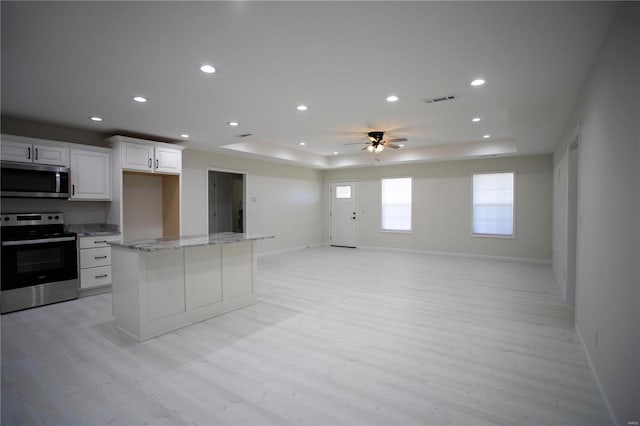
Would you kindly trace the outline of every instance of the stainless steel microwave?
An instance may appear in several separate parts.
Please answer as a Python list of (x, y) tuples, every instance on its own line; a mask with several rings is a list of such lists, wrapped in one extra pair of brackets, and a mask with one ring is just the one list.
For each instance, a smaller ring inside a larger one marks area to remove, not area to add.
[(48, 165), (11, 162), (1, 162), (1, 190), (0, 195), (4, 197), (27, 198), (69, 198), (69, 168), (65, 167)]

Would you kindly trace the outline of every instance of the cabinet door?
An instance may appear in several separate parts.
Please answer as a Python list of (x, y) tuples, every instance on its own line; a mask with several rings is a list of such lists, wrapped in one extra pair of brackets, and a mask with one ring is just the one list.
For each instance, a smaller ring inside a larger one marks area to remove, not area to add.
[(63, 166), (65, 167), (69, 167), (69, 149), (60, 147), (44, 145), (37, 145), (33, 144), (33, 153), (32, 157), (34, 163)]
[(71, 149), (71, 156), (70, 174), (71, 184), (71, 200), (111, 200), (111, 168), (110, 153), (106, 152)]
[(129, 170), (152, 172), (153, 170), (153, 147), (139, 144), (124, 143), (122, 147), (122, 169)]
[(155, 147), (155, 171), (159, 173), (180, 174), (181, 172), (181, 151), (169, 148), (159, 147)]
[(2, 161), (32, 162), (33, 154), (33, 148), (31, 144), (26, 144), (14, 142), (3, 140), (1, 146), (1, 157)]

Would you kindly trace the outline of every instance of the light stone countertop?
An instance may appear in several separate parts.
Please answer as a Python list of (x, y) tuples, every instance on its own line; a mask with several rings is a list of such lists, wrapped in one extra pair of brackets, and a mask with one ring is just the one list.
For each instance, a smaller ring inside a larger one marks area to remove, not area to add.
[(88, 236), (95, 236), (116, 235), (120, 234), (119, 230), (117, 225), (101, 223), (95, 223), (91, 224), (71, 224), (65, 225), (65, 231), (70, 232), (76, 233), (79, 237)]
[(157, 251), (190, 247), (210, 245), (219, 245), (274, 238), (274, 235), (257, 235), (242, 233), (236, 233), (229, 232), (225, 233), (221, 233), (198, 235), (189, 235), (185, 236), (150, 239), (120, 242), (108, 242), (113, 248), (122, 248), (137, 251), (153, 252)]

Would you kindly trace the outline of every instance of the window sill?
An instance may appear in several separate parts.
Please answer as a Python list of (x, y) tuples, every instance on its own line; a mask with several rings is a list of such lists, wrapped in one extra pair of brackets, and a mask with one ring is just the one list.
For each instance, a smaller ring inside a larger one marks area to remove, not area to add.
[(382, 233), (401, 234), (411, 234), (414, 232), (411, 230), (391, 230), (381, 229), (380, 232)]
[(515, 234), (510, 235), (490, 234), (471, 234), (472, 237), (483, 238), (487, 238), (506, 239), (515, 239)]

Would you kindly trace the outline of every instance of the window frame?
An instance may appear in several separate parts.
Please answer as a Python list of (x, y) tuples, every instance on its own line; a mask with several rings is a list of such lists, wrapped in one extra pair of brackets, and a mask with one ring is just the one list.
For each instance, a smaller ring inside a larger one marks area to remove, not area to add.
[[(382, 233), (401, 234), (412, 234), (414, 229), (413, 227), (414, 207), (413, 197), (414, 187), (413, 183), (414, 179), (412, 176), (398, 176), (396, 177), (390, 177), (380, 178), (380, 223), (380, 231), (378, 231)], [(394, 179), (411, 179), (411, 204), (410, 211), (411, 215), (410, 222), (410, 230), (405, 230), (383, 229), (383, 208), (384, 207), (382, 193), (382, 186), (384, 180), (391, 180)]]
[[(471, 201), (470, 206), (470, 233), (471, 237), (480, 238), (511, 239), (515, 239), (517, 227), (516, 226), (517, 180), (517, 172), (514, 170), (498, 170), (494, 171), (478, 171), (472, 172), (470, 180), (471, 189), (470, 194)], [(513, 173), (513, 192), (512, 215), (512, 234), (509, 235), (501, 234), (474, 233), (474, 175), (493, 174), (504, 174), (507, 173)]]

